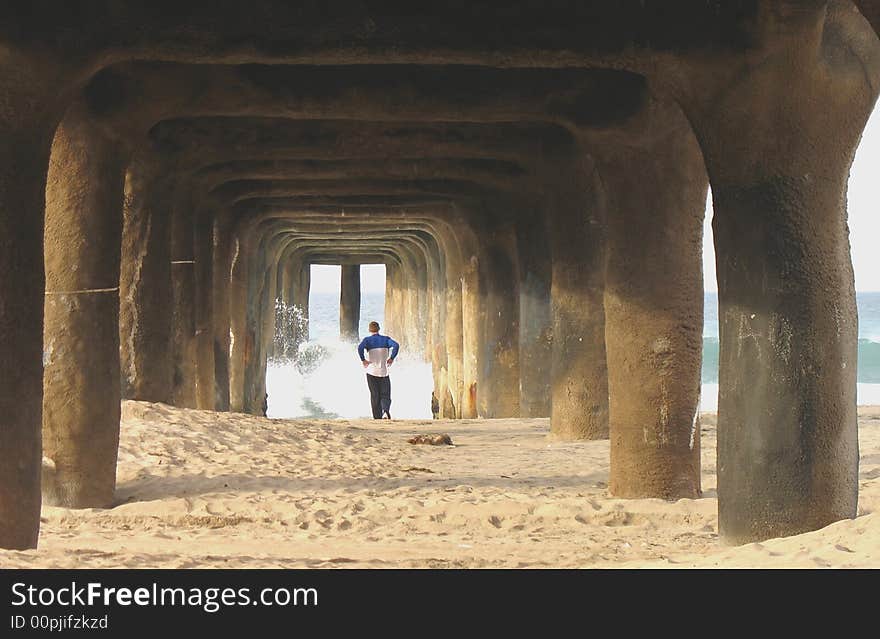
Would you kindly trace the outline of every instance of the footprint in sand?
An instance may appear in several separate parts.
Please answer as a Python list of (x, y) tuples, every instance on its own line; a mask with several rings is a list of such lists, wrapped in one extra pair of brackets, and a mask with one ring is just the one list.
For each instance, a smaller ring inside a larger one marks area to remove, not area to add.
[(621, 511), (615, 511), (607, 515), (602, 522), (605, 526), (612, 527), (633, 525), (635, 523), (635, 518), (632, 513)]

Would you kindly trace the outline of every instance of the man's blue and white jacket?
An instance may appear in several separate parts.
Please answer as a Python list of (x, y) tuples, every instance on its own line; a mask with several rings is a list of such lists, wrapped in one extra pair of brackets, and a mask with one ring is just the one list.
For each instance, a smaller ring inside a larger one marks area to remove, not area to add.
[[(389, 375), (386, 360), (396, 358), (400, 347), (396, 341), (389, 337), (376, 333), (370, 335), (362, 340), (358, 346), (358, 353), (362, 361), (368, 361), (369, 365), (366, 370), (367, 374), (378, 377), (386, 377)], [(365, 349), (367, 352), (365, 358)]]

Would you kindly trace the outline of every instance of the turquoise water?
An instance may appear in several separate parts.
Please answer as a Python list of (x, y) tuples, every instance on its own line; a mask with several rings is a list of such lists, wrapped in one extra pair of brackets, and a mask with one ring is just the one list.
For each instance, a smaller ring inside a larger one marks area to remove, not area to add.
[[(269, 414), (273, 417), (332, 417), (351, 418), (368, 416), (369, 400), (361, 368), (353, 345), (339, 342), (339, 293), (315, 293), (310, 296), (310, 341), (299, 348), (307, 350), (308, 367), (272, 364), (268, 370)], [(858, 376), (858, 404), (863, 405), (880, 404), (880, 293), (858, 293), (857, 300), (859, 315)], [(409, 350), (408, 345), (402, 343), (402, 356), (396, 364), (393, 376), (394, 414), (401, 418), (430, 418), (431, 367)], [(701, 411), (717, 410), (719, 352), (717, 294), (707, 292), (705, 299)], [(360, 337), (368, 335), (367, 324), (374, 319), (384, 326), (384, 293), (363, 293), (361, 300)]]
[[(857, 381), (861, 384), (880, 384), (880, 292), (857, 293), (859, 322), (858, 366)], [(718, 313), (718, 293), (706, 293), (704, 300), (704, 326), (702, 382), (706, 384), (715, 384), (718, 380), (719, 346)], [(339, 304), (338, 293), (316, 293), (311, 296), (310, 315), (312, 319), (310, 328), (312, 340), (331, 340), (338, 338), (338, 320)], [(384, 293), (364, 293), (361, 300), (360, 336), (366, 336), (368, 322), (374, 319), (384, 324)]]
[[(857, 303), (859, 318), (858, 367), (857, 380), (859, 384), (880, 384), (880, 292), (857, 293)], [(706, 384), (716, 384), (718, 380), (718, 365), (719, 359), (718, 300), (717, 293), (706, 293), (704, 300), (704, 328), (702, 382)], [(329, 340), (338, 338), (338, 320), (339, 304), (338, 293), (316, 293), (311, 296), (311, 335), (313, 340)], [(374, 319), (384, 324), (384, 293), (364, 293), (361, 300), (360, 336), (368, 335), (367, 324)]]
[[(317, 341), (326, 341), (339, 340), (339, 293), (323, 293), (315, 292), (310, 295), (310, 307), (309, 311), (310, 319), (310, 339)], [(384, 326), (384, 293), (362, 293), (361, 298), (359, 334), (363, 338), (369, 334), (368, 327), (369, 322), (375, 320)]]
[[(857, 303), (859, 318), (858, 366), (857, 381), (861, 384), (880, 384), (880, 292), (857, 293)], [(704, 330), (702, 380), (704, 384), (718, 382), (719, 335), (718, 326), (718, 302), (717, 293), (706, 293), (704, 303)]]

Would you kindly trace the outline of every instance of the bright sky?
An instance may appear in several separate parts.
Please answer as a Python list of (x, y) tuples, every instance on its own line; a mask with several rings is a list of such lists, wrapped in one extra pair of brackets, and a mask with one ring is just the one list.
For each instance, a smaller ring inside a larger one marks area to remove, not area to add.
[[(336, 265), (311, 265), (311, 282), (310, 286), (312, 291), (327, 293), (328, 292), (338, 292), (340, 288), (341, 267)], [(383, 293), (385, 289), (385, 266), (381, 264), (363, 264), (361, 268), (361, 290), (365, 293), (375, 292)]]
[(865, 130), (851, 170), (848, 194), (848, 207), (851, 249), (852, 253), (857, 291), (880, 291), (880, 252), (877, 245), (880, 240), (880, 219), (878, 203), (880, 199), (880, 184), (878, 180), (880, 168), (880, 108), (875, 108)]
[[(851, 171), (848, 194), (848, 218), (852, 256), (855, 273), (856, 291), (880, 291), (880, 217), (877, 213), (880, 196), (880, 123), (880, 107), (874, 111), (868, 122)], [(717, 291), (714, 254), (711, 225), (712, 211), (710, 194), (704, 226), (704, 242), (703, 263), (705, 290)], [(323, 292), (334, 292), (339, 290), (340, 266), (312, 265), (311, 289)], [(367, 292), (384, 292), (385, 265), (362, 265), (361, 270), (362, 291)]]

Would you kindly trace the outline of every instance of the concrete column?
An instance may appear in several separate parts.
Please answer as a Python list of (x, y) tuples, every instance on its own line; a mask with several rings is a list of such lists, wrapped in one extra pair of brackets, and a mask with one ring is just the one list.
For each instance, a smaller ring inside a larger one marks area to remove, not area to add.
[(278, 258), (276, 281), (275, 320), (275, 329), (270, 356), (270, 360), (290, 362), (295, 356), (297, 347), (296, 337), (298, 332), (296, 324), (298, 318), (292, 300), (294, 285), (294, 281), (296, 277), (292, 256), (295, 250), (295, 244), (286, 238)]
[(254, 227), (246, 245), (253, 247), (247, 253), (246, 325), (247, 347), (244, 354), (243, 399), (243, 410), (248, 413), (261, 415), (265, 413), (266, 390), (266, 371), (269, 348), (274, 338), (276, 281), (278, 253), (283, 243), (283, 235), (277, 233), (277, 224), (264, 220)]
[(463, 266), (461, 283), (462, 315), (462, 368), (463, 396), (460, 404), (462, 419), (476, 419), (478, 415), (478, 355), (480, 351), (480, 336), (481, 332), (479, 264), (478, 258), (474, 255), (469, 255)]
[(551, 308), (553, 319), (551, 365), (552, 406), (551, 413), (551, 437), (559, 440), (600, 439), (608, 437), (608, 398), (604, 327), (604, 287), (601, 210), (596, 195), (594, 168), (588, 159), (575, 151), (570, 154), (564, 154), (549, 166), (555, 167), (547, 178), (547, 225), (552, 254)]
[(382, 329), (383, 333), (392, 336), (399, 342), (405, 332), (406, 320), (402, 301), (402, 266), (398, 258), (389, 262), (386, 266), (385, 311), (385, 325)]
[(252, 255), (251, 241), (247, 225), (241, 225), (233, 233), (233, 240), (232, 260), (230, 266), (229, 307), (229, 392), (230, 410), (234, 412), (245, 412), (245, 369), (254, 345), (254, 336), (248, 329), (249, 298), (248, 273), (249, 262)]
[(196, 380), (196, 399), (198, 409), (216, 410), (214, 343), (213, 274), (213, 247), (214, 243), (212, 214), (202, 211), (196, 215), (195, 236), (195, 297), (195, 332), (197, 357)]
[(294, 247), (286, 240), (279, 256), (276, 269), (275, 314), (275, 327), (269, 355), (270, 360), (280, 362), (289, 362), (296, 355), (296, 315), (292, 300), (294, 272), (291, 256)]
[(115, 143), (104, 138), (76, 105), (67, 113), (54, 138), (46, 190), (45, 261), (46, 275), (43, 399), (43, 456), (52, 462), (44, 471), (42, 491), (45, 504), (76, 508), (111, 506), (115, 491), (120, 412), (119, 311), (119, 279), (124, 175), (123, 160)]
[(267, 261), (267, 239), (264, 228), (260, 228), (252, 239), (252, 248), (248, 253), (248, 273), (245, 304), (247, 310), (246, 319), (247, 350), (244, 355), (244, 390), (243, 411), (253, 414), (259, 414), (263, 399), (258, 393), (260, 364), (262, 356), (263, 326), (265, 315), (266, 286), (269, 284), (265, 266)]
[(798, 24), (799, 31), (775, 39), (773, 56), (749, 72), (719, 79), (718, 89), (696, 96), (686, 109), (697, 133), (711, 181), (714, 205), (714, 230), (719, 291), (720, 353), (718, 428), (718, 497), (720, 533), (729, 541), (741, 543), (801, 533), (856, 515), (858, 488), (858, 436), (856, 406), (857, 319), (846, 219), (846, 190), (849, 170), (861, 132), (875, 101), (880, 73), (880, 42), (860, 14), (842, 3), (815, 15), (825, 24)]
[[(447, 292), (445, 268), (445, 260), (442, 252), (434, 240), (429, 274), (428, 313), (428, 343), (429, 349), (426, 354), (431, 363), (434, 383), (433, 391), (440, 413), (447, 412), (451, 418), (456, 418), (454, 405), (451, 405), (452, 395), (449, 388), (450, 376), (449, 349), (447, 345)], [(444, 409), (447, 398), (450, 404)]]
[(224, 212), (214, 220), (212, 260), (212, 288), (213, 310), (212, 314), (215, 394), (215, 406), (217, 410), (230, 411), (230, 377), (229, 372), (230, 350), (230, 312), (229, 305), (231, 282), (231, 268), (237, 247), (237, 241), (233, 234), (230, 216)]
[[(465, 413), (465, 404), (469, 403), (468, 413), (476, 415), (476, 368), (467, 376), (469, 381), (466, 385), (465, 362), (465, 271), (471, 272), (468, 292), (475, 291), (477, 286), (476, 267), (471, 261), (472, 250), (470, 246), (472, 234), (462, 220), (452, 224), (443, 224), (438, 236), (442, 241), (445, 264), (445, 289), (446, 317), (444, 333), (446, 348), (447, 375), (446, 380), (447, 393), (445, 397), (437, 397), (443, 418), (463, 418)], [(469, 387), (473, 383), (473, 402), (465, 402), (470, 396)], [(468, 347), (468, 358), (476, 346), (475, 342)]]
[(172, 393), (171, 312), (173, 297), (171, 274), (171, 213), (173, 190), (173, 170), (152, 154), (145, 152), (136, 155), (126, 172), (124, 218), (120, 283), (120, 347), (122, 371), (122, 393), (124, 398), (158, 402), (170, 402)]
[(445, 343), (447, 352), (446, 360), (447, 364), (446, 387), (445, 395), (437, 398), (440, 404), (440, 415), (444, 418), (460, 418), (462, 414), (462, 398), (464, 386), (462, 375), (463, 370), (462, 279), (457, 272), (447, 278), (446, 301)]
[(620, 497), (676, 499), (697, 497), (701, 494), (699, 409), (703, 320), (702, 231), (706, 199), (707, 179), (701, 153), (689, 125), (677, 107), (669, 107), (663, 117), (651, 118), (651, 130), (659, 132), (655, 139), (633, 151), (617, 150), (614, 159), (599, 165), (607, 202), (605, 306), (605, 331), (609, 387), (610, 453), (610, 494)]
[(480, 235), (481, 244), (480, 275), (481, 304), (480, 349), (478, 353), (478, 414), (482, 418), (520, 417), (519, 319), (518, 270), (514, 229), (496, 224), (492, 229)]
[(196, 395), (197, 356), (195, 296), (196, 285), (195, 276), (194, 210), (191, 203), (185, 194), (178, 193), (172, 214), (171, 273), (173, 297), (172, 332), (172, 403), (178, 407), (195, 408), (197, 404)]
[[(423, 352), (425, 361), (432, 364), (432, 373), (435, 380), (441, 364), (445, 366), (445, 361), (441, 362), (441, 359), (445, 360), (445, 347), (435, 345), (435, 342), (442, 342), (442, 335), (436, 332), (436, 320), (440, 310), (435, 305), (435, 275), (434, 265), (429, 261), (426, 265), (426, 284), (424, 292), (424, 299), (420, 306), (420, 312), (424, 313), (425, 322)], [(437, 357), (436, 367), (433, 363), (435, 351), (443, 353), (443, 358)], [(445, 304), (443, 313), (445, 317)]]
[(262, 261), (263, 282), (260, 293), (256, 299), (256, 307), (258, 324), (257, 329), (256, 350), (252, 366), (254, 371), (253, 376), (250, 381), (251, 395), (249, 412), (256, 414), (265, 414), (266, 402), (266, 374), (269, 351), (275, 332), (275, 295), (277, 287), (277, 269), (273, 263), (273, 252), (270, 248)]
[(401, 263), (401, 267), (398, 273), (399, 311), (401, 320), (396, 339), (400, 342), (412, 358), (424, 356), (424, 325), (420, 326), (419, 290), (420, 284), (419, 264), (413, 248), (408, 242), (401, 242), (398, 250)]
[(256, 355), (255, 367), (256, 373), (252, 383), (254, 388), (252, 412), (264, 414), (267, 407), (266, 373), (276, 335), (276, 302), (281, 298), (279, 273), (283, 272), (279, 267), (287, 242), (285, 235), (273, 229), (268, 232), (259, 264), (263, 274), (262, 291), (258, 299), (258, 309), (262, 312), (258, 329), (258, 351)]
[(360, 265), (341, 265), (340, 309), (339, 311), (340, 337), (343, 341), (358, 341), (361, 295), (360, 286)]
[(232, 342), (230, 353), (230, 398), (232, 410), (238, 412), (259, 413), (262, 405), (262, 397), (258, 397), (259, 375), (259, 363), (261, 351), (262, 327), (264, 313), (263, 293), (266, 282), (265, 266), (266, 250), (266, 223), (248, 221), (240, 225), (238, 234), (239, 250), (232, 272), (232, 297), (230, 303)]
[(34, 86), (37, 75), (8, 48), (4, 48), (3, 61), (0, 65), (0, 90), (4, 91), (0, 113), (0, 245), (0, 354), (0, 413), (2, 420), (0, 431), (0, 527), (0, 547), (12, 549), (36, 548), (39, 527), (40, 505), (41, 414), (43, 366), (42, 353), (44, 288), (43, 241), (43, 212), (45, 208), (46, 176), (55, 121), (49, 101), (54, 94)]
[(519, 261), (519, 303), (520, 383), (520, 408), (522, 417), (549, 417), (551, 413), (551, 363), (552, 359), (551, 262), (550, 250), (544, 222), (539, 216), (522, 217), (517, 226), (517, 242)]
[(310, 284), (310, 264), (301, 260), (294, 263), (297, 265), (294, 271), (293, 285), (294, 287), (291, 296), (294, 306), (298, 311), (301, 321), (297, 324), (299, 332), (297, 339), (297, 345), (303, 341), (308, 341), (309, 337), (309, 306)]
[(428, 346), (429, 307), (428, 300), (428, 265), (427, 256), (420, 245), (414, 245), (411, 250), (412, 258), (412, 291), (410, 303), (410, 314), (413, 319), (410, 349), (425, 361), (429, 361), (430, 353)]
[(280, 259), (278, 267), (279, 268), (278, 295), (284, 305), (292, 306), (293, 302), (293, 293), (295, 286), (298, 273), (297, 266), (292, 256), (295, 250), (295, 245), (290, 242), (286, 247)]

